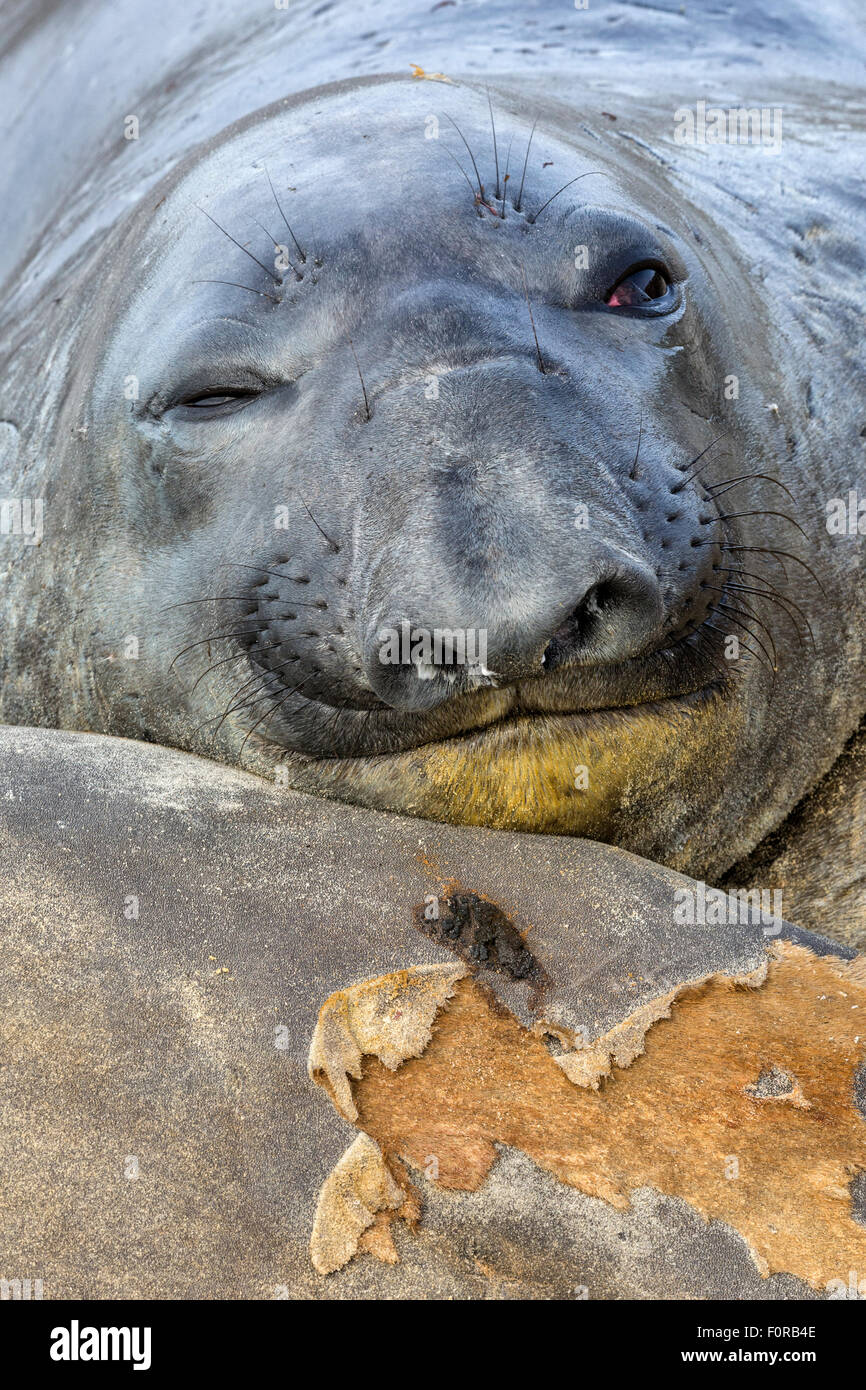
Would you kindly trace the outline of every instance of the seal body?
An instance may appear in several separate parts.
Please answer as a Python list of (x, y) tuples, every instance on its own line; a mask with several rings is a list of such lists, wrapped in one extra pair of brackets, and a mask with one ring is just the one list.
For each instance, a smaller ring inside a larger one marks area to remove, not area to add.
[[(103, 96), (86, 96), (69, 134), (81, 177), (59, 212), (50, 170), (18, 169), (28, 213), (8, 251), (4, 495), (22, 503), (20, 534), (4, 535), (3, 719), (114, 733), (198, 751), (324, 795), (440, 820), (601, 838), (700, 877), (735, 872), (834, 768), (863, 718), (862, 542), (856, 520), (862, 453), (858, 330), (865, 230), (853, 180), (862, 135), (851, 95), (862, 37), (845, 6), (824, 29), (804, 6), (777, 15), (773, 55), (740, 14), (707, 23), (642, 13), (600, 54), (592, 48), (604, 18), (579, 14), (563, 29), (549, 16), (490, 5), (477, 14), (411, 12), (399, 28), (340, 45), (349, 10), (292, 11), (295, 47), (286, 65), (279, 14), (253, 25), (245, 4), (212, 15), (213, 45), (178, 32), (178, 77), (157, 75), (156, 54), (144, 44), (107, 120)], [(723, 127), (684, 83), (686, 71), (717, 82), (719, 45), (726, 53)], [(13, 74), (51, 46), (56, 11), (34, 33), (13, 33), (7, 61)], [(83, 40), (130, 44), (123, 5), (83, 25)], [(857, 819), (848, 834), (837, 904), (857, 877)], [(854, 494), (854, 529), (829, 531), (827, 507)], [(811, 847), (809, 885), (797, 915), (814, 921), (821, 892)], [(664, 46), (666, 75), (635, 70), (634, 55)], [(53, 97), (65, 111), (78, 69), (70, 56)], [(43, 503), (40, 538), (24, 527), (24, 501)], [(238, 63), (226, 64), (226, 45), (249, 26)], [(842, 31), (849, 68), (835, 61)]]

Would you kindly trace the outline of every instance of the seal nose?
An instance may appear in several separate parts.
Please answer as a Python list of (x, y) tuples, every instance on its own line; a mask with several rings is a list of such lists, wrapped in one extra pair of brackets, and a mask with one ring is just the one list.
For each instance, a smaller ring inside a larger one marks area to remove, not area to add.
[[(584, 666), (621, 662), (640, 653), (658, 630), (664, 610), (656, 573), (636, 560), (618, 557), (615, 569), (592, 577), (575, 599), (546, 593), (538, 595), (502, 594), (498, 602), (482, 607), (462, 602), (448, 614), (432, 602), (423, 616), (418, 607), (411, 617), (404, 612), (377, 620), (369, 629), (363, 652), (366, 676), (377, 697), (394, 709), (428, 710), (457, 695), (544, 674), (568, 663)], [(471, 621), (456, 623), (455, 611), (471, 616)]]
[(551, 635), (543, 657), (544, 668), (552, 670), (568, 661), (576, 661), (583, 665), (619, 663), (637, 655), (653, 637), (663, 616), (663, 603), (657, 575), (636, 562), (592, 584), (577, 605)]

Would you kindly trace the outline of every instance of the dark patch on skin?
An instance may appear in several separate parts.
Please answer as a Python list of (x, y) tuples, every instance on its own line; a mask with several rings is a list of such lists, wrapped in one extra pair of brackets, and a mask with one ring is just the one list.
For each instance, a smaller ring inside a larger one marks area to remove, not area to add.
[(745, 1088), (747, 1093), (756, 1099), (774, 1099), (789, 1095), (794, 1091), (795, 1083), (794, 1078), (787, 1072), (775, 1065), (762, 1069), (757, 1080), (754, 1084)]
[(439, 918), (432, 920), (426, 918), (424, 904), (413, 908), (413, 918), (416, 926), (427, 936), (455, 953), (473, 969), (488, 969), (516, 981), (528, 981), (538, 991), (549, 983), (549, 978), (527, 946), (523, 935), (513, 921), (497, 904), (470, 890), (455, 887), (448, 895), (439, 897)]
[(866, 1172), (860, 1172), (852, 1179), (849, 1189), (851, 1200), (851, 1213), (852, 1219), (862, 1225), (866, 1226)]
[(854, 1074), (853, 1083), (853, 1089), (855, 1105), (863, 1119), (866, 1120), (866, 1063), (863, 1063)]

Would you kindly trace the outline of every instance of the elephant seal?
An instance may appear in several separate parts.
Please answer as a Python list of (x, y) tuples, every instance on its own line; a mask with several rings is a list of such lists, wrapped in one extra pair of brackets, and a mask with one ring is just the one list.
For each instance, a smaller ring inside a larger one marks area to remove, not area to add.
[[(26, 96), (4, 117), (6, 202), (19, 212), (3, 243), (2, 719), (59, 728), (0, 729), (4, 1035), (16, 1065), (4, 1068), (4, 1249), (16, 1272), (66, 1296), (552, 1297), (835, 1297), (863, 1256), (862, 960), (798, 927), (673, 918), (676, 895), (700, 902), (707, 888), (666, 866), (770, 886), (781, 873), (785, 915), (851, 936), (862, 930), (863, 708), (856, 392), (863, 219), (855, 194), (863, 38), (848, 4), (731, 4), (704, 14), (660, 7), (380, 4), (359, 36), (358, 5), (222, 1), (202, 13), (117, 5), (4, 7), (3, 91)], [(707, 97), (732, 111), (768, 108), (770, 144), (698, 139)], [(827, 503), (847, 505), (845, 530), (826, 528)], [(414, 638), (451, 633), (432, 658)]]
[[(166, 78), (152, 44), (143, 43), (109, 105), (91, 83), (70, 129), (82, 184), (64, 207), (32, 170), (17, 169), (32, 205), (8, 250), (5, 498), (44, 503), (44, 535), (4, 535), (3, 719), (118, 734), (204, 753), (329, 798), (456, 823), (594, 837), (701, 878), (736, 873), (826, 778), (847, 810), (829, 905), (819, 837), (810, 841), (807, 874), (784, 880), (799, 920), (850, 935), (862, 929), (861, 788), (838, 795), (839, 761), (864, 718), (862, 540), (827, 531), (827, 507), (862, 479), (857, 345), (865, 225), (850, 184), (863, 134), (852, 101), (863, 33), (845, 4), (821, 18), (797, 4), (762, 20), (782, 43), (768, 48), (739, 6), (703, 17), (534, 14), (527, 54), (527, 17), (510, 6), (410, 11), (340, 48), (349, 7), (294, 7), (292, 63), (286, 64), (278, 14), (253, 25), (234, 65), (219, 66), (253, 9), (235, 2), (214, 13), (214, 44), (172, 11), (178, 69)], [(699, 139), (694, 81), (717, 83), (725, 43), (725, 108), (782, 112), (780, 139)], [(40, 107), (42, 123), (65, 104), (95, 42), (133, 43), (137, 7), (125, 3), (76, 20), (79, 46)], [(49, 6), (40, 25), (13, 30), (6, 63), (19, 81), (53, 42), (59, 9)], [(416, 639), (446, 633), (444, 656), (417, 655)], [(633, 61), (663, 45), (667, 71)], [(474, 658), (463, 660), (454, 633), (472, 637)], [(30, 134), (9, 117), (26, 155)]]

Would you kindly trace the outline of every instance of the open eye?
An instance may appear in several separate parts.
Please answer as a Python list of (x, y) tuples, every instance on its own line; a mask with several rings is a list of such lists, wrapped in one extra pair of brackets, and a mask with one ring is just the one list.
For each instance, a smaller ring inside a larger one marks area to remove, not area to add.
[(605, 298), (605, 302), (610, 308), (631, 307), (639, 307), (664, 298), (672, 291), (672, 285), (665, 272), (656, 266), (644, 266), (632, 270), (617, 283)]

